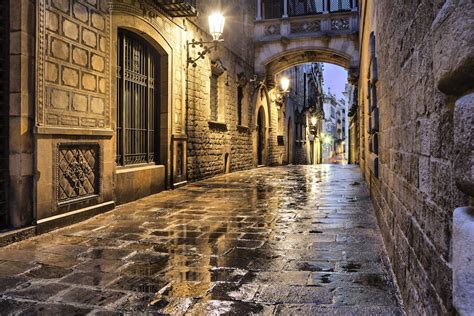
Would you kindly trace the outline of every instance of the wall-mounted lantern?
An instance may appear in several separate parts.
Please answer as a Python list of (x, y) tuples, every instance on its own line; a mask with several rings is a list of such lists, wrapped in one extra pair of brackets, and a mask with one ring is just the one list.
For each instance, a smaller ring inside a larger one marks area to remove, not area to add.
[(290, 80), (286, 77), (282, 77), (280, 80), (281, 93), (286, 93), (288, 91), (290, 83)]
[(275, 95), (276, 93), (275, 100), (277, 106), (283, 106), (285, 98), (287, 97), (289, 93), (290, 81), (287, 77), (284, 76), (280, 78), (279, 88), (276, 88)]
[[(223, 33), (225, 22), (225, 18), (220, 12), (215, 12), (208, 17), (209, 27), (209, 31), (213, 39), (212, 41), (197, 41), (193, 39), (187, 42), (187, 63), (192, 65), (193, 67), (197, 67), (197, 61), (202, 58), (213, 49), (217, 49), (218, 43), (225, 41), (221, 38)], [(189, 56), (189, 48), (191, 47), (195, 48), (197, 46), (201, 47), (205, 50), (199, 52), (197, 57), (193, 58)], [(211, 46), (207, 46), (207, 44), (214, 44)]]

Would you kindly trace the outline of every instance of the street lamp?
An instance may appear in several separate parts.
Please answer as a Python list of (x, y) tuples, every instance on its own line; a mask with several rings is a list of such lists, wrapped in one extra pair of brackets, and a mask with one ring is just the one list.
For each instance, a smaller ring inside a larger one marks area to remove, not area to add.
[(327, 145), (329, 145), (332, 141), (332, 137), (329, 135), (325, 135), (323, 139), (324, 143)]
[(275, 101), (278, 106), (282, 106), (284, 102), (284, 98), (288, 95), (289, 91), (290, 81), (286, 76), (284, 76), (280, 78), (280, 87), (278, 88), (276, 88), (276, 94)]
[[(215, 12), (208, 17), (209, 27), (209, 31), (212, 37), (212, 41), (197, 41), (193, 39), (189, 42), (187, 40), (187, 63), (192, 65), (193, 67), (197, 67), (197, 61), (202, 58), (213, 49), (217, 49), (218, 42), (222, 42), (225, 41), (221, 38), (223, 33), (225, 22), (225, 18), (220, 12)], [(189, 50), (190, 47), (194, 48), (197, 46), (202, 47), (204, 50), (198, 53), (197, 57), (195, 58), (190, 57)], [(214, 44), (210, 47), (205, 44)]]
[(216, 42), (220, 41), (223, 33), (225, 21), (225, 17), (220, 13), (218, 12), (214, 12), (214, 13), (210, 15), (208, 19), (209, 23), (210, 32), (213, 38), (213, 41)]
[(311, 124), (314, 126), (316, 126), (317, 122), (317, 118), (314, 114), (311, 118)]
[(289, 90), (290, 80), (286, 77), (282, 77), (280, 80), (280, 85), (283, 93), (287, 92), (288, 88)]

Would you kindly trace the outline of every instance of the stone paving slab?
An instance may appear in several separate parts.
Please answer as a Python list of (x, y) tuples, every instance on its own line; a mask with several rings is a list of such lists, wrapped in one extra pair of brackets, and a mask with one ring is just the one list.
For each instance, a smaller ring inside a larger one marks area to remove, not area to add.
[(185, 315), (242, 315), (251, 314), (274, 315), (404, 315), (397, 300), (398, 294), (390, 275), (382, 241), (368, 194), (357, 167), (335, 165), (262, 168), (225, 175), (190, 184), (177, 190), (165, 192), (125, 205), (81, 223), (0, 249), (0, 314), (115, 315), (135, 313)]

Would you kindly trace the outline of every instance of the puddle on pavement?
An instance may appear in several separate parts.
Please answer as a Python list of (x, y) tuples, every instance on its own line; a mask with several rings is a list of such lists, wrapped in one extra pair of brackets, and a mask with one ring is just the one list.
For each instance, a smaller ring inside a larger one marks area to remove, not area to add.
[(325, 284), (331, 283), (332, 281), (330, 279), (331, 275), (329, 274), (324, 274), (326, 275), (322, 275), (321, 278), (321, 282)]
[(387, 279), (385, 275), (379, 274), (360, 274), (354, 281), (354, 283), (364, 285), (376, 287), (381, 288), (387, 286)]
[(355, 263), (349, 263), (347, 264), (342, 266), (342, 270), (345, 272), (358, 272), (361, 267), (361, 264)]

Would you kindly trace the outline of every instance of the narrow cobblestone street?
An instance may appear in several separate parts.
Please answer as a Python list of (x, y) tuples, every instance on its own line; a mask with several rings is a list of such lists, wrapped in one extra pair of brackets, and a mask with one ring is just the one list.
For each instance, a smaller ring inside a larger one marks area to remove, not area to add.
[(379, 231), (367, 191), (357, 167), (336, 165), (263, 168), (230, 174), (191, 184), (177, 190), (165, 192), (126, 205), (82, 223), (0, 249), (0, 315), (16, 312), (72, 315), (90, 313), (105, 315), (121, 312), (139, 312), (200, 315), (214, 314), (353, 315), (400, 315), (396, 289), (387, 268), (387, 261)]

